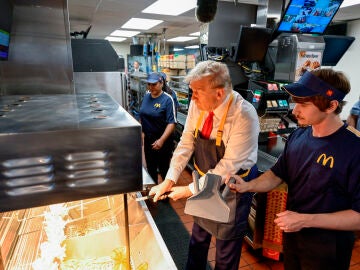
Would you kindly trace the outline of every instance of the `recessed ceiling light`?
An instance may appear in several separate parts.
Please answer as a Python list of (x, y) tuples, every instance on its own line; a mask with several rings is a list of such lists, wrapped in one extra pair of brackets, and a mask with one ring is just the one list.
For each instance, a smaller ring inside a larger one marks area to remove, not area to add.
[(174, 48), (173, 51), (183, 51), (185, 49), (181, 48)]
[(169, 42), (182, 42), (192, 40), (197, 39), (197, 37), (183, 36), (178, 36), (180, 37), (173, 38), (166, 40)]
[(199, 45), (190, 45), (192, 46), (187, 46), (184, 48), (189, 49), (198, 49), (199, 47)]
[(355, 5), (360, 4), (360, 1), (358, 0), (344, 0), (340, 7), (341, 8), (342, 8)]
[(133, 31), (121, 30), (117, 30), (113, 31), (110, 35), (110, 36), (127, 37), (132, 37), (139, 34), (141, 32), (137, 31)]
[(200, 32), (193, 32), (195, 33), (191, 33), (190, 36), (198, 36), (199, 37), (200, 36)]
[(196, 7), (196, 0), (183, 0), (180, 2), (177, 0), (158, 0), (148, 7), (141, 12), (146, 13), (148, 13), (166, 15), (176, 16), (181, 14)]
[(127, 39), (123, 37), (111, 37), (109, 36), (104, 39), (114, 42), (121, 42)]
[(162, 20), (143, 19), (141, 18), (131, 18), (131, 19), (121, 26), (121, 28), (134, 29), (144, 30), (148, 30), (157, 25), (163, 22)]

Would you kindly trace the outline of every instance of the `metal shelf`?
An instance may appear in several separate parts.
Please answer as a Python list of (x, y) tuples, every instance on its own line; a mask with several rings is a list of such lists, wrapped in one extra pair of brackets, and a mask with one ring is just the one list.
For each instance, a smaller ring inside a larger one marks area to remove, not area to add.
[(177, 92), (182, 92), (180, 93), (188, 94), (188, 91), (181, 88), (173, 87), (171, 87), (171, 89)]

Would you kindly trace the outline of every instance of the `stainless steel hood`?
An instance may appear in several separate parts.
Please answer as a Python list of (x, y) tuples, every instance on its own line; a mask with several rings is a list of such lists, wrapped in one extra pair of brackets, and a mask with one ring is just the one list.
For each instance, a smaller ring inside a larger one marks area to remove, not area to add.
[(12, 17), (9, 56), (7, 61), (0, 61), (0, 85), (1, 95), (28, 94), (70, 94), (74, 93), (73, 74), (70, 39), (70, 31), (67, 4), (67, 0), (12, 0)]
[(12, 18), (8, 61), (0, 61), (0, 211), (5, 211), (114, 194), (138, 191), (142, 189), (141, 135), (141, 125), (112, 98), (101, 89), (94, 90), (90, 93), (74, 91), (72, 55), (70, 40), (67, 0), (1, 0), (10, 2), (12, 6)]
[(113, 194), (142, 190), (141, 133), (141, 125), (106, 93), (91, 93), (93, 94), (61, 95), (51, 95), (5, 96), (0, 99), (0, 105), (2, 109), (0, 120), (1, 129), (0, 134), (0, 211), (6, 211), (43, 205)]

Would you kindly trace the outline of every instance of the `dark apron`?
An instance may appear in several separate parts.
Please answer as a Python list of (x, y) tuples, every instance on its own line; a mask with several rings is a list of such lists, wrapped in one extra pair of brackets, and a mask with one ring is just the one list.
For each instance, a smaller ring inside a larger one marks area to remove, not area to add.
[[(194, 216), (194, 222), (200, 226), (218, 239), (227, 240), (243, 237), (245, 232), (248, 227), (248, 218), (253, 193), (245, 193), (241, 194), (236, 192), (229, 192), (225, 200), (230, 209), (230, 219), (228, 223), (222, 223)], [(224, 124), (226, 119), (227, 113), (233, 99), (232, 95), (220, 124), (216, 139), (211, 139), (209, 140), (201, 138), (198, 133), (198, 127), (200, 124), (204, 113), (201, 114), (195, 133), (194, 150), (194, 166), (201, 176), (205, 174), (209, 169), (213, 169), (222, 158), (225, 152), (225, 146), (221, 138)], [(256, 165), (247, 170), (240, 169), (237, 173), (246, 181), (248, 181), (256, 177), (258, 172)], [(225, 183), (221, 187), (220, 194), (225, 187)]]

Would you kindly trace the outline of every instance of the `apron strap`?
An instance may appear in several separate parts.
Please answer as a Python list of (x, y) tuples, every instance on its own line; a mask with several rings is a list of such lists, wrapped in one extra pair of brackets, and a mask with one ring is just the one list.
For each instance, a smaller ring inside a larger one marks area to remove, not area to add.
[(225, 112), (221, 120), (218, 131), (217, 130), (216, 142), (216, 146), (220, 146), (221, 144), (222, 136), (225, 122), (227, 115), (228, 112), (231, 104), (234, 98), (234, 96), (232, 93), (231, 96), (226, 108)]
[[(248, 169), (244, 171), (242, 169), (239, 175), (242, 178), (244, 178), (248, 176), (251, 170), (252, 169)], [(200, 170), (200, 169), (194, 161), (194, 168), (196, 169), (200, 176), (202, 176), (206, 174)]]
[(201, 111), (201, 113), (199, 117), (196, 125), (195, 134), (194, 133), (195, 137), (196, 139), (198, 135), (198, 133), (199, 127), (201, 123), (204, 116), (205, 111)]
[(194, 161), (194, 167), (199, 174), (201, 176), (205, 175), (205, 173), (201, 171), (199, 167), (197, 165), (195, 161), (195, 158)]

